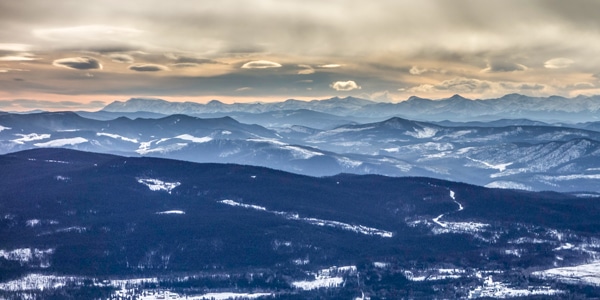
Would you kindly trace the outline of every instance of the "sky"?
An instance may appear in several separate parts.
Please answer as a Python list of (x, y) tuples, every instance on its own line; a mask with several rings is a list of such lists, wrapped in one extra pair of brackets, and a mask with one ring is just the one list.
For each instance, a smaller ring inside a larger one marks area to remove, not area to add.
[(600, 94), (600, 1), (590, 0), (497, 0), (422, 0), (418, 1), (386, 0), (361, 1), (355, 0), (170, 0), (72, 0), (21, 0), (16, 1), (0, 1), (0, 110), (96, 110), (115, 100), (126, 100), (132, 97), (154, 97), (174, 101), (192, 101), (204, 103), (215, 98), (223, 102), (269, 102), (290, 99), (308, 100), (351, 96), (385, 102), (400, 102), (411, 96), (439, 99), (457, 94), (474, 99), (486, 99), (514, 93), (536, 96), (560, 95), (568, 97)]

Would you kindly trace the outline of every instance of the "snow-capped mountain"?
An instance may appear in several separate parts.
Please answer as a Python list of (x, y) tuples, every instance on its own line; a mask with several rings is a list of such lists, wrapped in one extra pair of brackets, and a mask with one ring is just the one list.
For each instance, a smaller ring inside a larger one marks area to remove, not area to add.
[(260, 126), (243, 124), (229, 117), (205, 119), (183, 115), (174, 115), (157, 119), (129, 119), (123, 117), (107, 121), (86, 119), (73, 113), (41, 113), (24, 115), (10, 114), (0, 115), (0, 154), (34, 148), (57, 147), (132, 156), (149, 156), (178, 159), (197, 162), (234, 163), (268, 167), (301, 174), (316, 176), (327, 176), (341, 173), (376, 174), (391, 176), (424, 176), (494, 187), (564, 191), (600, 191), (597, 181), (600, 175), (600, 131), (534, 123), (530, 125), (524, 120), (516, 120), (517, 125), (506, 126), (511, 121), (502, 120), (489, 123), (452, 123), (450, 127), (434, 123), (414, 121), (395, 117), (381, 122), (358, 124), (353, 123), (328, 129), (318, 129), (295, 125), (268, 129)]
[(335, 97), (329, 99), (309, 101), (289, 100), (273, 103), (241, 103), (227, 104), (214, 100), (206, 104), (201, 104), (189, 102), (170, 102), (158, 99), (134, 98), (124, 102), (116, 101), (106, 106), (103, 112), (148, 112), (166, 114), (189, 114), (234, 113), (255, 114), (278, 111), (309, 110), (349, 118), (354, 121), (361, 119), (381, 120), (392, 117), (399, 117), (422, 120), (435, 121), (449, 120), (454, 121), (488, 121), (500, 119), (511, 119), (526, 118), (539, 121), (554, 122), (568, 122), (572, 123), (590, 121), (597, 121), (600, 108), (600, 96), (579, 96), (572, 98), (566, 98), (558, 96), (544, 97), (533, 97), (517, 94), (509, 94), (499, 98), (471, 100), (458, 95), (443, 99), (435, 100), (416, 97), (411, 97), (405, 101), (394, 103), (380, 103), (352, 97), (342, 98)]

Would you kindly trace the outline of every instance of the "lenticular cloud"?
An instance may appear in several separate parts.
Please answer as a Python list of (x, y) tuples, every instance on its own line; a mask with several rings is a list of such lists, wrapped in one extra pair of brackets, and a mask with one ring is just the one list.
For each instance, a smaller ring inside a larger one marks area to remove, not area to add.
[(90, 57), (72, 57), (70, 58), (65, 58), (54, 60), (53, 63), (54, 66), (62, 67), (77, 70), (85, 70), (102, 69), (102, 65), (99, 61), (94, 58)]

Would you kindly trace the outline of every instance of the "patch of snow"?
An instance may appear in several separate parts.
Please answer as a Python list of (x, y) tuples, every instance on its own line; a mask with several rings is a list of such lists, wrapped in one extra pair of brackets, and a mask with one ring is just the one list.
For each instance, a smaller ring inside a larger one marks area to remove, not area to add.
[(118, 139), (129, 142), (136, 143), (137, 145), (138, 141), (139, 140), (135, 139), (129, 138), (116, 134), (104, 133), (96, 133), (97, 136), (106, 136), (114, 139)]
[(70, 181), (70, 177), (63, 176), (59, 175), (58, 175), (54, 177), (57, 181), (66, 181), (64, 182)]
[(391, 153), (398, 153), (400, 149), (399, 147), (392, 147), (394, 148), (389, 148), (381, 149), (384, 151)]
[(472, 290), (470, 290), (468, 298), (470, 299), (481, 298), (501, 298), (524, 297), (540, 295), (547, 295), (552, 296), (564, 293), (562, 290), (556, 290), (546, 286), (537, 287), (533, 286), (530, 286), (526, 289), (517, 289), (509, 287), (508, 285), (500, 282), (494, 282), (491, 275), (484, 281), (483, 285)]
[(600, 262), (594, 262), (596, 263), (585, 264), (576, 266), (556, 268), (531, 273), (535, 276), (547, 279), (552, 279), (573, 284), (585, 284), (589, 285), (600, 286)]
[(5, 130), (10, 130), (13, 128), (7, 127), (0, 125), (0, 132), (1, 132)]
[(408, 280), (417, 282), (426, 281), (435, 281), (451, 279), (456, 279), (460, 278), (465, 277), (467, 272), (463, 269), (427, 269), (416, 271), (406, 270), (402, 273)]
[(179, 182), (165, 182), (158, 179), (151, 179), (139, 178), (137, 181), (142, 184), (146, 185), (151, 191), (160, 191), (164, 190), (170, 194), (173, 189), (181, 185), (181, 183)]
[(465, 154), (470, 151), (476, 149), (475, 147), (466, 147), (464, 148), (458, 149), (456, 152), (456, 154), (460, 155)]
[(542, 179), (550, 181), (565, 181), (583, 179), (591, 179), (593, 180), (600, 179), (600, 174), (573, 174), (571, 175), (551, 176), (540, 176)]
[(509, 244), (527, 244), (525, 243), (533, 244), (537, 244), (550, 243), (552, 242), (548, 240), (544, 240), (535, 238), (522, 237), (517, 239), (508, 241)]
[(357, 141), (345, 141), (343, 142), (335, 142), (331, 143), (332, 145), (345, 147), (349, 147), (366, 146), (370, 146), (370, 144), (365, 142)]
[(186, 213), (185, 212), (181, 210), (171, 210), (167, 211), (158, 212), (155, 214), (161, 214), (159, 215), (166, 214), (177, 214), (181, 215)]
[(361, 225), (353, 225), (341, 222), (314, 218), (310, 218), (300, 217), (296, 214), (278, 213), (287, 215), (287, 218), (291, 220), (298, 220), (306, 222), (312, 225), (328, 227), (331, 227), (354, 232), (366, 235), (376, 235), (382, 237), (389, 238), (393, 237), (393, 233), (391, 232)]
[(150, 278), (142, 278), (120, 279), (109, 280), (109, 285), (113, 287), (124, 288), (128, 286), (140, 286), (145, 283), (158, 283), (158, 278), (152, 277), (148, 277)]
[(26, 221), (26, 226), (29, 227), (34, 227), (40, 225), (41, 225), (41, 220), (37, 219), (31, 219)]
[(236, 148), (234, 149), (229, 151), (225, 151), (219, 154), (219, 157), (223, 158), (226, 157), (242, 152), (240, 148)]
[(455, 139), (460, 137), (474, 132), (475, 131), (469, 130), (461, 130), (452, 133), (437, 137), (433, 138), (433, 140), (440, 140), (444, 138), (446, 138)]
[(88, 140), (84, 138), (80, 137), (74, 137), (76, 138), (71, 138), (59, 139), (46, 142), (42, 143), (35, 143), (34, 146), (39, 147), (61, 147), (71, 145), (75, 145), (88, 142)]
[(81, 233), (87, 231), (87, 228), (85, 227), (77, 226), (74, 226), (65, 228), (58, 229), (54, 232), (57, 233), (65, 233), (74, 232)]
[(231, 200), (223, 200), (219, 202), (221, 203), (232, 206), (236, 206), (246, 208), (263, 211), (267, 211), (268, 210), (264, 207), (256, 205), (245, 204), (241, 203)]
[(389, 267), (390, 265), (389, 263), (381, 262), (373, 262), (373, 265), (375, 268), (379, 268), (383, 269)]
[(533, 189), (529, 186), (520, 183), (509, 181), (495, 181), (485, 185), (485, 187), (490, 188), (510, 189), (514, 189), (532, 191)]
[(221, 135), (230, 135), (233, 133), (231, 131), (223, 130), (221, 133)]
[(192, 296), (186, 297), (186, 299), (199, 300), (218, 300), (239, 299), (254, 299), (264, 297), (271, 297), (274, 295), (271, 293), (242, 293), (224, 292), (219, 293), (209, 293), (197, 296)]
[(506, 166), (507, 167), (513, 164), (511, 161), (510, 163), (496, 164), (494, 165), (487, 162), (475, 159), (469, 157), (465, 157), (468, 159), (475, 162), (482, 164), (487, 168), (492, 169), (496, 169), (500, 172), (502, 172), (506, 170)]
[(435, 223), (443, 227), (441, 229), (437, 228), (432, 231), (436, 234), (447, 233), (470, 233), (481, 232), (485, 230), (485, 228), (490, 226), (489, 224), (474, 222), (444, 222), (437, 220), (439, 221)]
[(52, 160), (44, 160), (44, 162), (53, 163), (65, 164), (69, 164), (71, 163), (66, 161)]
[(287, 145), (280, 148), (290, 150), (292, 155), (296, 158), (305, 159), (309, 159), (315, 156), (323, 156), (324, 154), (320, 152), (313, 151), (296, 146)]
[(257, 138), (253, 139), (247, 139), (247, 141), (254, 142), (264, 143), (268, 143), (280, 146), (285, 146), (289, 144), (287, 144), (275, 139), (261, 138)]
[(300, 258), (296, 259), (295, 259), (291, 262), (295, 265), (306, 265), (310, 263), (310, 260), (306, 258), (307, 259), (303, 259)]
[(169, 145), (165, 147), (159, 147), (152, 149), (150, 148), (151, 144), (154, 140), (147, 142), (142, 142), (139, 147), (135, 152), (141, 155), (145, 155), (151, 153), (158, 153), (163, 154), (171, 152), (180, 150), (187, 146), (189, 144), (185, 143), (177, 143)]
[(425, 151), (446, 151), (453, 150), (454, 148), (453, 144), (449, 143), (424, 142), (426, 143), (424, 143), (412, 144), (400, 147), (398, 151), (411, 151), (421, 153)]
[(435, 136), (438, 131), (437, 129), (429, 127), (423, 127), (422, 129), (418, 129), (414, 128), (414, 132), (408, 131), (407, 130), (404, 134), (420, 139), (431, 138)]
[(14, 261), (18, 261), (21, 265), (25, 265), (30, 263), (35, 260), (40, 262), (39, 267), (44, 268), (48, 268), (50, 265), (50, 255), (54, 254), (55, 249), (50, 248), (45, 250), (41, 250), (36, 248), (32, 249), (28, 248), (21, 248), (8, 251), (6, 250), (0, 250), (0, 257), (5, 258), (3, 259)]
[(600, 197), (600, 194), (581, 193), (576, 193), (578, 194), (574, 194), (574, 196), (584, 198), (596, 198)]
[(240, 203), (232, 200), (223, 200), (218, 202), (228, 205), (240, 207), (262, 211), (282, 216), (289, 220), (296, 220), (306, 222), (312, 225), (328, 227), (332, 227), (344, 230), (352, 231), (358, 233), (366, 235), (376, 235), (382, 237), (389, 238), (393, 237), (393, 233), (388, 231), (383, 230), (362, 225), (353, 225), (341, 222), (314, 218), (300, 217), (299, 215), (285, 212), (273, 211), (267, 210), (265, 207)]
[(11, 141), (14, 142), (18, 144), (23, 144), (27, 142), (46, 139), (51, 137), (51, 134), (42, 134), (33, 133), (29, 134), (15, 134), (15, 136), (19, 136), (22, 138), (15, 139)]
[(363, 162), (349, 159), (350, 158), (344, 157), (336, 157), (336, 159), (340, 165), (351, 168), (355, 168), (360, 166), (364, 163)]
[(81, 130), (79, 129), (65, 129), (61, 130), (55, 130), (58, 132), (77, 132)]
[(568, 250), (573, 249), (575, 246), (573, 244), (569, 243), (565, 243), (558, 247), (553, 249), (553, 251)]
[(523, 250), (521, 249), (505, 249), (504, 252), (506, 255), (510, 255), (518, 257), (521, 257), (523, 252)]
[(342, 277), (332, 277), (328, 278), (318, 278), (314, 280), (310, 281), (298, 281), (292, 282), (292, 287), (304, 290), (312, 290), (322, 288), (335, 288), (341, 286), (344, 281)]
[[(159, 144), (166, 141), (171, 140), (171, 138), (163, 138), (159, 139), (157, 142), (156, 140), (156, 144)], [(150, 144), (152, 142), (151, 140)]]
[(57, 289), (63, 287), (68, 284), (81, 282), (83, 278), (71, 276), (60, 276), (36, 274), (29, 274), (21, 278), (6, 282), (0, 283), (0, 290), (9, 291), (39, 291)]
[(195, 137), (191, 135), (187, 134), (183, 134), (181, 135), (175, 137), (175, 138), (193, 142), (194, 143), (205, 143), (213, 140), (213, 138), (207, 136), (205, 137)]

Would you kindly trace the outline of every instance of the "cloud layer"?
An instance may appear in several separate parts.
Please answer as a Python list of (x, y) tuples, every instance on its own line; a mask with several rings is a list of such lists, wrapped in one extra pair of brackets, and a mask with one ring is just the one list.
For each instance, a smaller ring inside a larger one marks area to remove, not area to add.
[(106, 95), (146, 96), (163, 95), (216, 98), (223, 96), (248, 96), (239, 101), (296, 98), (310, 99), (330, 97), (340, 93), (388, 101), (404, 100), (413, 95), (428, 97), (445, 97), (458, 92), (481, 98), (503, 92), (514, 92), (535, 95), (552, 95), (573, 96), (582, 93), (595, 93), (600, 83), (600, 26), (600, 1), (520, 0), (486, 1), (459, 0), (387, 1), (365, 2), (360, 0), (300, 1), (259, 0), (253, 1), (222, 0), (206, 5), (184, 2), (166, 7), (163, 0), (100, 1), (96, 2), (29, 0), (25, 1), (0, 1), (0, 75), (0, 99), (13, 99), (40, 95), (58, 99), (60, 95), (102, 96), (105, 101), (115, 100)]
[(278, 68), (282, 67), (282, 65), (278, 63), (270, 61), (264, 60), (259, 60), (255, 61), (251, 61), (244, 64), (243, 64), (241, 68), (246, 69), (261, 69), (274, 68)]
[(62, 67), (77, 70), (87, 70), (102, 69), (102, 65), (99, 61), (94, 58), (90, 57), (71, 57), (69, 58), (65, 58), (54, 60), (53, 63), (54, 66)]

